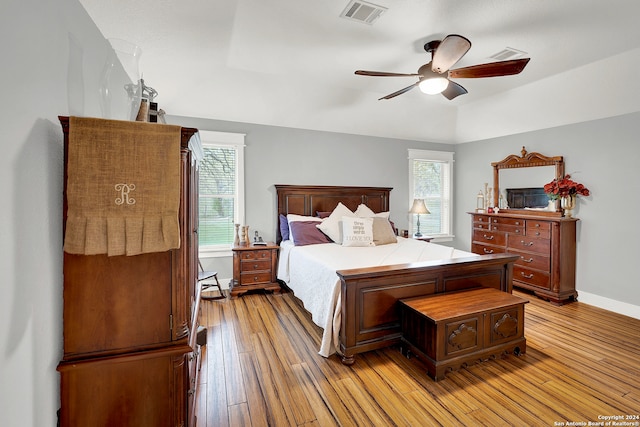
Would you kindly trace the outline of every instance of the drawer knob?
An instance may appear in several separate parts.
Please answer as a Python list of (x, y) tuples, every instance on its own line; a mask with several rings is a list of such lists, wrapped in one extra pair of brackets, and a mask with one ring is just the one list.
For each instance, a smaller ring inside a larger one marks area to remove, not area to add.
[(254, 269), (258, 269), (258, 264), (254, 264)]
[(488, 237), (486, 234), (482, 236), (487, 240), (493, 240), (494, 238), (494, 236), (493, 235), (489, 236)]
[(520, 233), (520, 229), (516, 229), (515, 232), (516, 234)]
[(530, 279), (534, 277), (534, 273), (527, 275), (523, 272), (521, 272), (521, 275), (523, 278)]
[(484, 253), (487, 254), (491, 254), (495, 251), (493, 250), (488, 250), (487, 248), (483, 248)]
[(256, 276), (254, 276), (254, 281), (258, 281), (258, 277)]
[(515, 222), (516, 225), (520, 225), (520, 222), (518, 221)]
[(532, 241), (528, 243), (527, 243), (523, 240), (521, 240), (521, 244), (525, 246), (533, 246), (534, 242)]
[(535, 225), (536, 228), (539, 228), (540, 226), (539, 222), (538, 224), (537, 222)]
[(529, 263), (533, 262), (533, 258), (525, 259), (525, 258), (521, 256), (521, 260), (524, 262)]

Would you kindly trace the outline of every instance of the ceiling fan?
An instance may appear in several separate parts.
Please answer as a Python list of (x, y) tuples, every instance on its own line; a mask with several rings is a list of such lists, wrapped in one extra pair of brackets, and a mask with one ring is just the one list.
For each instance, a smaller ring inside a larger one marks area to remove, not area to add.
[(454, 65), (464, 56), (471, 46), (471, 42), (463, 36), (452, 34), (445, 37), (442, 41), (438, 40), (428, 42), (424, 46), (425, 51), (432, 55), (432, 60), (428, 63), (421, 66), (416, 73), (396, 73), (360, 70), (355, 71), (356, 75), (380, 77), (418, 77), (418, 82), (378, 99), (390, 99), (407, 92), (417, 86), (425, 93), (430, 94), (442, 93), (449, 101), (460, 95), (468, 93), (466, 89), (449, 78), (478, 78), (502, 76), (520, 74), (531, 58), (509, 60), (482, 64), (454, 69), (449, 69)]

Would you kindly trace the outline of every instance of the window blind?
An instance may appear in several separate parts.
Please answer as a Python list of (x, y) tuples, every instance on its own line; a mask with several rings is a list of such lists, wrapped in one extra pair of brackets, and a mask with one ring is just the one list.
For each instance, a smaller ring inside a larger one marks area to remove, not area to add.
[(199, 178), (199, 246), (232, 245), (234, 238), (234, 212), (237, 195), (237, 149), (232, 146), (218, 147), (204, 146), (205, 155), (200, 165)]

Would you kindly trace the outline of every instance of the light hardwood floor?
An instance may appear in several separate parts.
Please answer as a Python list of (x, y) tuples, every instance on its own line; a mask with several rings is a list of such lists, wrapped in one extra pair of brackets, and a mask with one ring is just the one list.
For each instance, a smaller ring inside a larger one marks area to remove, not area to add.
[(530, 300), (525, 309), (526, 354), (488, 361), (451, 373), (443, 381), (433, 382), (416, 359), (405, 359), (396, 347), (357, 355), (353, 367), (343, 366), (335, 355), (327, 359), (317, 354), (321, 333), (292, 295), (249, 294), (233, 300), (202, 301), (201, 323), (207, 327), (207, 344), (203, 351), (197, 407), (198, 427), (249, 426), (437, 426), (552, 426), (605, 421), (601, 417), (622, 416), (621, 421), (639, 424), (640, 419), (624, 419), (640, 415), (640, 321), (577, 302), (561, 306), (554, 306), (533, 296), (517, 292), (513, 292)]

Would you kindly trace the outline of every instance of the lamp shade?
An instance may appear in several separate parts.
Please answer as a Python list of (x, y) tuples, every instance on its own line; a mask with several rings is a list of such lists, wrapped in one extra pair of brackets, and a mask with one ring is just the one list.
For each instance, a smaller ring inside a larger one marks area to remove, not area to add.
[(409, 213), (414, 214), (430, 214), (430, 212), (427, 208), (425, 204), (424, 199), (414, 199), (413, 204), (409, 212)]

